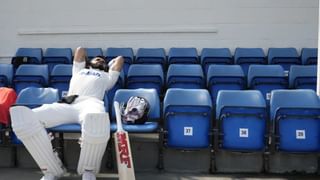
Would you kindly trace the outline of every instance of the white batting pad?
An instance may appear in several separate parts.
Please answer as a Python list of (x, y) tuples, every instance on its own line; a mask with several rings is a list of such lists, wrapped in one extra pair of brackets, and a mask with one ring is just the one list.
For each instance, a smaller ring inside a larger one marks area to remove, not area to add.
[(59, 177), (63, 174), (65, 170), (63, 167), (61, 162), (56, 153), (53, 152), (51, 141), (44, 127), (36, 117), (35, 113), (30, 109), (26, 107), (20, 106), (16, 106), (11, 108), (10, 109), (11, 119), (12, 123), (12, 127), (14, 131), (17, 136), (23, 143), (34, 159), (44, 174), (45, 173), (49, 173), (57, 177)]
[(98, 173), (100, 169), (101, 161), (103, 157), (108, 141), (110, 137), (110, 126), (109, 117), (108, 113), (91, 113), (86, 115), (82, 124), (81, 147), (81, 151), (77, 170), (79, 174), (83, 174), (84, 170), (95, 172), (93, 173)]

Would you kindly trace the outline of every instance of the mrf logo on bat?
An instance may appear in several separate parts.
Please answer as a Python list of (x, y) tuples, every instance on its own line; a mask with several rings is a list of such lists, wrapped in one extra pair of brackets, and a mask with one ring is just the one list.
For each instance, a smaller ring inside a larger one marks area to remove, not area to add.
[(117, 133), (118, 145), (119, 152), (120, 156), (120, 163), (122, 164), (126, 164), (128, 169), (132, 167), (131, 165), (129, 152), (128, 145), (127, 137), (125, 133)]

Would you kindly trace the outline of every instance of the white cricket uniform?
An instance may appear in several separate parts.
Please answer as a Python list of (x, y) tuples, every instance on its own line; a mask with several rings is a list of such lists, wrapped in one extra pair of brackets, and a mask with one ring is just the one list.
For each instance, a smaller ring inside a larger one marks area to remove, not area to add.
[(70, 87), (67, 95), (79, 95), (79, 97), (71, 104), (60, 103), (46, 104), (34, 109), (33, 110), (38, 118), (45, 127), (48, 128), (67, 123), (80, 123), (84, 120), (84, 116), (89, 113), (101, 113), (105, 112), (105, 109), (103, 100), (105, 92), (113, 87), (117, 80), (119, 76), (120, 72), (116, 71), (109, 71), (108, 73), (100, 70), (94, 69), (85, 69), (85, 62), (80, 62), (74, 61), (72, 72), (72, 77), (70, 83)]
[(111, 71), (107, 73), (103, 71), (94, 69), (85, 69), (85, 62), (79, 63), (75, 61), (73, 67), (73, 75), (71, 79), (68, 95), (80, 95), (72, 104), (58, 103), (46, 104), (32, 110), (22, 106), (17, 106), (10, 108), (12, 127), (17, 136), (23, 143), (37, 163), (40, 168), (45, 175), (43, 179), (48, 175), (60, 177), (65, 171), (58, 157), (53, 151), (51, 141), (44, 127), (48, 128), (67, 123), (81, 123), (81, 151), (78, 166), (78, 173), (82, 174), (86, 171), (91, 171), (95, 173), (99, 172), (102, 158), (110, 136), (110, 127), (109, 116), (105, 111), (104, 104), (102, 100), (106, 91), (113, 87), (117, 80), (120, 73), (116, 71)]

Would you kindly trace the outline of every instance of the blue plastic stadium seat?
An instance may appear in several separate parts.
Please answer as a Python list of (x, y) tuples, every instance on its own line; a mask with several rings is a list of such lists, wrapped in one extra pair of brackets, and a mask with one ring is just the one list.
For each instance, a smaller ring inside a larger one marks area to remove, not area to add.
[(170, 48), (168, 55), (168, 64), (198, 64), (199, 62), (199, 60), (197, 50), (196, 48)]
[(154, 64), (150, 65), (144, 64), (134, 64), (129, 67), (129, 69), (127, 77), (127, 82), (126, 80), (127, 86), (125, 86), (129, 89), (148, 88), (152, 88), (156, 89), (158, 94), (160, 95), (163, 93), (164, 79), (164, 75), (163, 70), (160, 64)]
[(49, 86), (54, 88), (58, 89), (60, 98), (61, 97), (66, 96), (69, 89), (69, 83), (72, 76), (72, 65), (70, 64), (59, 64), (55, 66), (51, 72)]
[(103, 56), (103, 53), (101, 48), (86, 48), (86, 52), (88, 59), (89, 60), (90, 60), (95, 57), (98, 56)]
[(288, 87), (288, 83), (286, 75), (285, 77), (284, 69), (279, 65), (252, 65), (249, 67), (248, 76), (248, 80), (247, 84), (249, 89), (258, 90), (262, 93), (266, 100), (269, 101), (270, 99), (271, 91), (277, 89), (287, 89)]
[(163, 103), (164, 131), (167, 132), (166, 137), (167, 146), (169, 147), (181, 149), (193, 149), (206, 148), (210, 147), (210, 133), (212, 126), (211, 120), (212, 116), (212, 104), (209, 92), (204, 89), (179, 89), (173, 88), (167, 90)]
[(320, 111), (320, 104), (319, 99), (314, 90), (276, 90), (272, 91), (270, 105), (270, 117), (274, 125), (273, 132), (275, 137), (273, 141), (274, 149), (278, 151), (303, 153), (306, 152), (319, 152), (320, 144), (319, 138), (320, 134), (320, 123), (319, 119)]
[(12, 82), (13, 72), (13, 65), (9, 64), (0, 64), (0, 87), (10, 87)]
[(27, 64), (23, 64), (18, 67), (13, 78), (14, 89), (16, 90), (17, 94), (23, 89), (27, 87), (33, 86), (34, 87), (46, 87), (48, 84), (49, 75), (48, 70), (48, 65), (39, 65)]
[(71, 64), (72, 62), (72, 49), (70, 48), (47, 48), (44, 54), (42, 63), (44, 64), (48, 64), (49, 70), (50, 73), (51, 71), (55, 65), (60, 64)]
[(317, 67), (316, 65), (304, 66), (296, 65), (292, 65), (290, 69), (289, 76), (289, 87), (292, 89), (311, 89), (315, 91), (316, 91), (317, 75)]
[(301, 61), (297, 51), (295, 48), (269, 48), (268, 55), (268, 64), (277, 64), (281, 65), (284, 69), (285, 71), (289, 71), (290, 70), (290, 66), (295, 64), (296, 65), (300, 65), (301, 63)]
[(196, 89), (200, 89), (205, 87), (205, 85), (204, 80), (205, 82), (203, 71), (201, 65), (197, 64), (171, 64), (169, 67), (167, 72), (166, 85), (167, 88), (177, 88)]
[(12, 64), (14, 64), (16, 69), (18, 66), (17, 62), (18, 63), (21, 64), (17, 61), (19, 56), (21, 58), (25, 57), (27, 58), (20, 63), (25, 64), (41, 64), (42, 62), (43, 52), (41, 48), (19, 48), (16, 53), (14, 57), (12, 59)]
[(135, 62), (135, 63), (140, 64), (159, 64), (164, 68), (166, 64), (166, 57), (165, 50), (162, 48), (139, 48), (137, 51)]
[(313, 65), (317, 64), (318, 53), (318, 49), (316, 48), (302, 48), (301, 53), (301, 60), (303, 65)]
[(242, 69), (240, 65), (210, 65), (207, 74), (207, 88), (209, 91), (211, 95), (213, 104), (215, 104), (217, 95), (220, 90), (241, 90), (246, 89), (246, 79)]
[(234, 56), (235, 62), (235, 64), (239, 64), (242, 67), (245, 74), (246, 75), (247, 75), (249, 66), (253, 64), (267, 64), (267, 60), (266, 60), (264, 52), (262, 48), (236, 48)]
[(133, 62), (134, 60), (134, 56), (133, 49), (131, 48), (107, 48), (106, 53), (106, 57), (108, 62), (109, 61), (118, 56), (123, 56), (123, 57), (125, 61), (123, 69), (125, 77), (127, 75), (129, 67)]
[(24, 89), (19, 92), (16, 102), (16, 105), (21, 105), (26, 106), (30, 108), (34, 108), (40, 106), (44, 104), (50, 104), (54, 102), (56, 102), (60, 99), (59, 97), (58, 90), (53, 88), (46, 88), (32, 87), (28, 87)]
[(219, 142), (221, 142), (218, 147), (222, 149), (237, 151), (263, 151), (267, 145), (265, 136), (267, 133), (267, 114), (266, 103), (262, 95), (259, 91), (255, 90), (221, 90), (218, 94), (216, 106), (216, 120), (218, 131), (221, 136), (219, 138)]
[(203, 48), (201, 52), (201, 64), (203, 68), (205, 73), (207, 73), (208, 69), (210, 64), (234, 64), (232, 56), (229, 48)]
[[(158, 94), (156, 90), (154, 89), (121, 89), (116, 91), (116, 93), (112, 102), (117, 101), (121, 104), (122, 103), (126, 103), (129, 99), (129, 98), (133, 96), (137, 96), (145, 98), (148, 102), (150, 106), (147, 123), (143, 124), (123, 124), (123, 128), (129, 132), (136, 133), (152, 133), (157, 132), (158, 128), (159, 128), (160, 112), (160, 102)], [(111, 118), (113, 122), (111, 124), (111, 131), (116, 131), (115, 114), (114, 108), (112, 103), (112, 107)]]

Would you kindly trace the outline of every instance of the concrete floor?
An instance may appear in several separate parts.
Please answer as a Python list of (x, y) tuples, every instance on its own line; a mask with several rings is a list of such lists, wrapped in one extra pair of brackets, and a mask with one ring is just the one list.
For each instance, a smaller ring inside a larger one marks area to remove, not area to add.
[[(200, 174), (196, 173), (192, 174), (188, 173), (183, 173), (161, 172), (141, 172), (136, 174), (136, 179), (139, 180), (320, 180), (320, 175), (300, 174), (294, 175), (292, 174), (288, 175), (266, 174)], [(30, 168), (0, 168), (0, 180), (36, 180), (41, 178), (41, 173), (38, 169)], [(117, 174), (111, 173), (105, 173), (103, 174), (99, 174), (97, 180), (118, 180)], [(81, 177), (74, 172), (70, 172), (72, 173), (68, 173), (63, 177), (59, 180), (81, 180)]]

